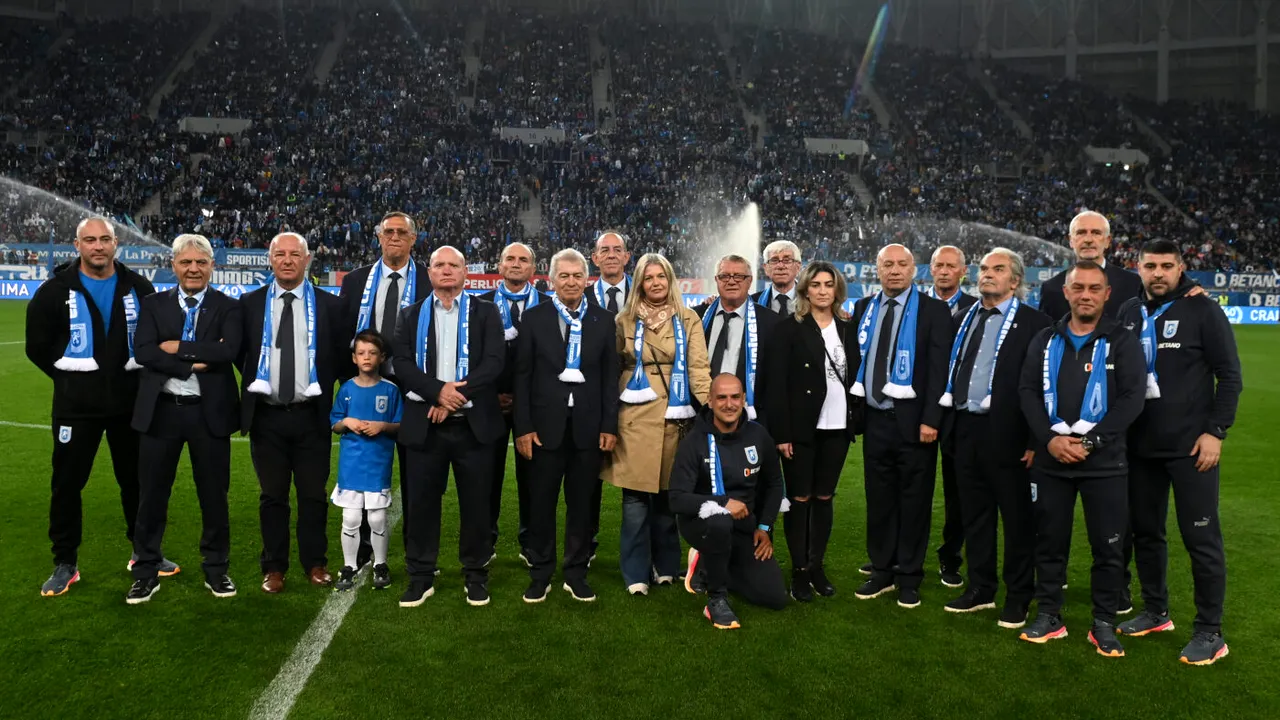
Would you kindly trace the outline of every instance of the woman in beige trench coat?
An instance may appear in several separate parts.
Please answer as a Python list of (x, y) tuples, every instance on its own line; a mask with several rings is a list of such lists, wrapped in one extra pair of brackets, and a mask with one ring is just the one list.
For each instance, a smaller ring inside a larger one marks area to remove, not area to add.
[(685, 306), (671, 264), (659, 254), (646, 254), (637, 262), (632, 293), (616, 319), (617, 344), (622, 370), (618, 388), (622, 394), (636, 367), (634, 347), (637, 318), (642, 319), (645, 326), (642, 357), (649, 385), (658, 397), (640, 404), (620, 403), (618, 441), (612, 456), (606, 459), (602, 477), (623, 491), (620, 555), (623, 578), (630, 594), (647, 594), (650, 582), (670, 585), (681, 569), (680, 542), (675, 520), (667, 501), (669, 475), (679, 441), (691, 426), (692, 419), (667, 420), (668, 397), (676, 351), (674, 322), (680, 322), (684, 329), (689, 396), (694, 406), (707, 402), (711, 378), (703, 330), (697, 314)]

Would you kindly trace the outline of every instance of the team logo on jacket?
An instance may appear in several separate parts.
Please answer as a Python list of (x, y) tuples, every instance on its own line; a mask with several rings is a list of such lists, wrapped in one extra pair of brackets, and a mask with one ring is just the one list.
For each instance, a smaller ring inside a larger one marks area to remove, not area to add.
[(71, 439), (72, 429), (70, 426), (60, 426), (58, 438), (59, 443), (64, 444), (69, 443)]
[(1171, 339), (1176, 335), (1179, 325), (1179, 320), (1169, 320), (1164, 322), (1163, 327), (1163, 337), (1166, 339)]
[(389, 396), (383, 395), (378, 395), (375, 402), (376, 412), (383, 413), (387, 412), (389, 400)]
[(757, 446), (746, 446), (745, 451), (746, 459), (749, 464), (757, 464), (759, 461)]

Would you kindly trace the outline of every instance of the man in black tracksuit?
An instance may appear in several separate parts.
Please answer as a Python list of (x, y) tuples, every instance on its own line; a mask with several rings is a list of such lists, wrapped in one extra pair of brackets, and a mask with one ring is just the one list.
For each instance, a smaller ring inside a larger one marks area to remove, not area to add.
[[(1064, 289), (1071, 309), (1069, 317), (1042, 331), (1029, 346), (1018, 391), (1032, 440), (1034, 455), (1030, 486), (1037, 529), (1036, 566), (1038, 617), (1019, 637), (1038, 644), (1068, 635), (1060, 617), (1067, 550), (1070, 545), (1076, 494), (1081, 495), (1093, 561), (1091, 575), (1094, 623), (1088, 638), (1105, 657), (1121, 657), (1125, 652), (1115, 636), (1115, 618), (1121, 594), (1123, 571), (1123, 539), (1128, 525), (1128, 464), (1126, 456), (1126, 433), (1143, 408), (1145, 366), (1140, 345), (1122, 324), (1101, 314), (1110, 290), (1104, 270), (1092, 261), (1078, 261), (1068, 275)], [(1094, 376), (1095, 359), (1105, 365), (1105, 371)], [(1054, 373), (1051, 360), (1060, 350), (1060, 365)]]
[[(705, 579), (708, 601), (704, 614), (719, 630), (740, 627), (737, 618), (726, 601), (730, 589), (752, 604), (781, 610), (787, 603), (787, 594), (769, 535), (783, 499), (783, 482), (780, 464), (773, 440), (761, 424), (745, 419), (745, 397), (742, 383), (735, 375), (724, 373), (714, 379), (711, 389), (709, 407), (696, 419), (693, 431), (680, 443), (670, 477), (670, 504), (683, 537), (691, 546), (685, 588), (694, 593), (695, 574)], [(722, 487), (715, 487), (715, 465), (719, 464)], [(711, 443), (715, 443), (717, 464), (711, 457)]]
[[(114, 259), (118, 241), (109, 219), (91, 217), (80, 224), (75, 242), (79, 257), (54, 269), (53, 275), (37, 290), (26, 310), (26, 357), (53, 381), (52, 425), (53, 445), (49, 535), (53, 548), (55, 571), (42, 588), (42, 596), (62, 595), (79, 578), (77, 558), (82, 536), (81, 493), (87, 482), (105, 431), (126, 521), (126, 537), (133, 538), (139, 503), (138, 464), (139, 436), (130, 426), (140, 375), (126, 368), (132, 359), (130, 329), (136, 329), (139, 299), (155, 292), (150, 282)], [(70, 360), (78, 343), (87, 349), (91, 339), (92, 363), (85, 358)], [(70, 293), (75, 293), (78, 317), (72, 322)], [(161, 568), (168, 574), (176, 573), (176, 567)]]
[(1225, 555), (1219, 517), (1219, 460), (1222, 441), (1233, 423), (1242, 386), (1240, 365), (1233, 333), (1222, 309), (1205, 296), (1185, 296), (1195, 286), (1185, 277), (1179, 247), (1165, 239), (1148, 242), (1140, 254), (1139, 271), (1144, 283), (1144, 295), (1123, 305), (1118, 318), (1139, 337), (1148, 360), (1154, 359), (1145, 408), (1129, 432), (1130, 482), (1129, 500), (1132, 540), (1145, 608), (1143, 614), (1119, 626), (1122, 634), (1136, 636), (1175, 629), (1168, 613), (1166, 522), (1170, 486), (1175, 494), (1178, 526), (1191, 560), (1197, 612), (1192, 639), (1181, 653), (1182, 663), (1211, 664), (1229, 652), (1220, 632), (1226, 584)]

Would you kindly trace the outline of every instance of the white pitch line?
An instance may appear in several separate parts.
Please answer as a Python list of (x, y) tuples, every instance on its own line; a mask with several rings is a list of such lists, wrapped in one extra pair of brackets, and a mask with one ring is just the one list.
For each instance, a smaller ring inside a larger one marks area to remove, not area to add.
[[(299, 695), (317, 666), (355, 600), (358, 592), (366, 584), (372, 563), (368, 563), (361, 572), (355, 588), (349, 592), (333, 592), (322, 607), (318, 615), (297, 643), (293, 652), (272, 681), (255, 703), (249, 715), (250, 720), (284, 720), (289, 714)], [(394, 531), (401, 517), (401, 503), (393, 503), (388, 513), (388, 534)]]
[(45, 425), (26, 423), (7, 421), (0, 420), (0, 426), (32, 429), (51, 430), (51, 425)]
[(0, 342), (0, 346), (4, 346), (17, 345), (25, 344), (25, 341), (8, 341), (6, 342)]

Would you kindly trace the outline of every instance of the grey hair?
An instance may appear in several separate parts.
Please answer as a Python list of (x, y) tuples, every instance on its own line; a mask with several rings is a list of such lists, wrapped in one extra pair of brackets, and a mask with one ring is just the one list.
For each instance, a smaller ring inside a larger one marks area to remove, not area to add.
[(400, 218), (407, 222), (410, 231), (416, 233), (416, 223), (413, 218), (406, 213), (398, 211), (393, 211), (384, 215), (375, 228), (375, 233), (380, 234), (386, 221), (393, 218)]
[(279, 239), (286, 237), (292, 237), (298, 240), (305, 255), (310, 253), (307, 240), (304, 236), (298, 233), (290, 231), (286, 231), (275, 235), (270, 242), (268, 249), (269, 253), (273, 250)]
[(1018, 281), (1014, 293), (1021, 300), (1025, 300), (1028, 289), (1025, 280), (1025, 266), (1024, 261), (1020, 254), (1010, 249), (1002, 247), (995, 247), (984, 255), (981, 262), (986, 263), (988, 258), (993, 255), (1002, 254), (1009, 258), (1011, 275)]
[(907, 253), (913, 264), (915, 264), (916, 260), (914, 253), (908, 248), (906, 246), (899, 243), (892, 243), (885, 246), (878, 251), (876, 257), (877, 264), (888, 249), (898, 247)]
[(504, 247), (499, 257), (500, 261), (505, 257), (508, 251), (515, 247), (519, 247), (524, 249), (529, 254), (531, 261), (536, 262), (536, 254), (530, 246), (522, 242), (513, 242)]
[(728, 263), (739, 263), (748, 266), (748, 275), (754, 275), (750, 262), (745, 257), (735, 254), (731, 254), (723, 256), (719, 259), (716, 265), (716, 275), (721, 271), (723, 264)]
[(97, 215), (88, 217), (80, 221), (76, 228), (76, 237), (78, 238), (84, 228), (88, 223), (96, 221), (101, 222), (105, 225), (109, 233), (113, 238), (117, 236), (113, 221), (104, 216)]
[(763, 251), (763, 257), (766, 262), (779, 253), (786, 251), (790, 251), (795, 261), (802, 262), (802, 254), (800, 248), (793, 242), (786, 240), (777, 240), (767, 244)]
[(1111, 238), (1111, 230), (1109, 220), (1101, 213), (1091, 210), (1085, 210), (1076, 215), (1070, 222), (1068, 234), (1068, 238), (1074, 237), (1075, 231), (1079, 221), (1083, 218), (1088, 217), (1092, 217), (1100, 219), (1103, 223), (1106, 236)]
[(585, 256), (580, 252), (573, 248), (566, 248), (557, 252), (551, 257), (549, 265), (550, 274), (553, 280), (557, 270), (558, 265), (565, 262), (572, 262), (580, 265), (584, 273), (588, 272), (588, 265)]
[(959, 256), (961, 265), (966, 265), (966, 257), (963, 250), (953, 245), (941, 245), (931, 254), (930, 263), (931, 266), (937, 262), (938, 255), (945, 251), (955, 251)]
[(450, 245), (442, 245), (431, 253), (428, 260), (428, 265), (433, 264), (436, 256), (443, 251), (451, 251), (457, 254), (459, 258), (461, 258), (465, 265), (466, 257), (462, 251), (455, 247)]
[(211, 259), (214, 257), (213, 250), (209, 241), (205, 236), (197, 234), (180, 234), (174, 240), (172, 244), (172, 251), (175, 256), (189, 249), (194, 248), (198, 250), (207, 257)]

